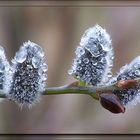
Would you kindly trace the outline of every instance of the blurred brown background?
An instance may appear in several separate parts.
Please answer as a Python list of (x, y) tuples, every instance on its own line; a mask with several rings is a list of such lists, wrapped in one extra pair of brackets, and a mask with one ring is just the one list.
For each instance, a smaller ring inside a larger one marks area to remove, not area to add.
[[(55, 86), (60, 86), (74, 81), (73, 77), (71, 77), (66, 73), (70, 68), (75, 55), (74, 52), (76, 47), (79, 43), (81, 36), (87, 28), (93, 26), (97, 23), (106, 29), (109, 34), (111, 35), (115, 53), (115, 58), (114, 62), (113, 73), (116, 74), (120, 67), (127, 63), (140, 54), (140, 7), (122, 6), (83, 6), (55, 6), (55, 2), (53, 6), (0, 6), (0, 43), (5, 49), (9, 61), (13, 58), (15, 53), (23, 42), (30, 40), (42, 46), (46, 55), (46, 61), (49, 67), (47, 83), (48, 87)], [(54, 96), (43, 96), (42, 101), (31, 109), (25, 109), (21, 110), (14, 102), (5, 100), (0, 105), (0, 133), (80, 133), (140, 133), (140, 123), (139, 119), (140, 111), (140, 104), (138, 104), (131, 109), (126, 110), (126, 113), (117, 115), (113, 114), (101, 107), (101, 105), (90, 97), (85, 95), (60, 95)]]

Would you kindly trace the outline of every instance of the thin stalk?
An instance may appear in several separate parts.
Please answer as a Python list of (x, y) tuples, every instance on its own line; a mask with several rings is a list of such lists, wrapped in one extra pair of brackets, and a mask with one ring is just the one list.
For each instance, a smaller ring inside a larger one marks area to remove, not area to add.
[[(46, 89), (43, 93), (42, 95), (52, 95), (67, 94), (83, 94), (92, 96), (94, 99), (98, 99), (99, 95), (100, 94), (105, 93), (109, 93), (114, 91), (115, 90), (122, 90), (121, 86), (120, 88), (120, 84), (119, 82), (111, 85), (101, 86), (96, 86), (90, 87), (92, 86), (88, 87), (90, 86), (83, 87), (85, 86), (80, 86), (78, 81), (77, 81), (75, 82), (74, 82), (70, 84), (58, 87), (52, 87), (46, 88)], [(0, 94), (0, 98), (6, 98), (6, 96), (1, 90)], [(135, 84), (140, 84), (140, 78), (138, 79), (133, 80), (135, 81)], [(126, 82), (129, 80), (125, 80)], [(134, 86), (136, 85), (131, 85)], [(123, 88), (124, 90), (124, 87)]]

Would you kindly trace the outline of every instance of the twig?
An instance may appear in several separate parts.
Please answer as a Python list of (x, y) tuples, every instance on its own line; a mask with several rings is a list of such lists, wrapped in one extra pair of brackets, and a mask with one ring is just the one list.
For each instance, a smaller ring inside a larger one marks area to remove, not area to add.
[[(105, 93), (109, 93), (114, 91), (115, 90), (123, 90), (125, 87), (126, 85), (126, 88), (128, 88), (128, 84), (129, 84), (129, 88), (130, 87), (135, 86), (135, 85), (140, 83), (140, 77), (139, 79), (131, 80), (132, 81), (128, 80), (118, 81), (117, 83), (110, 85), (104, 86), (100, 86), (86, 87), (80, 86), (79, 87), (78, 82), (71, 83), (71, 84), (59, 87), (57, 87), (47, 88), (45, 92), (44, 91), (43, 95), (51, 95), (66, 94), (86, 94), (91, 96), (95, 99), (99, 99), (99, 94)], [(120, 85), (121, 83), (124, 84), (123, 86)], [(131, 82), (131, 86), (130, 85), (130, 84)], [(133, 81), (135, 82), (132, 82)], [(125, 84), (124, 83), (125, 81)]]
[[(74, 82), (70, 84), (63, 86), (58, 87), (54, 87), (46, 88), (46, 89), (43, 93), (43, 95), (52, 95), (67, 94), (86, 94), (91, 96), (95, 99), (98, 99), (99, 95), (100, 94), (105, 93), (109, 93), (113, 91), (114, 90), (122, 90), (122, 86), (121, 88), (120, 83), (124, 83), (124, 82), (126, 83), (130, 81), (128, 80), (126, 80), (122, 82), (118, 81), (119, 82), (114, 84), (107, 86), (109, 85), (105, 86), (96, 86), (98, 87), (94, 86), (93, 87), (85, 86), (87, 87), (80, 86), (79, 87), (78, 82)], [(131, 86), (135, 86), (135, 84), (139, 84), (140, 82), (140, 78), (138, 79), (133, 80), (134, 85)], [(5, 93), (4, 95), (1, 91), (0, 93), (0, 98), (6, 98)], [(123, 89), (125, 88), (124, 86)]]

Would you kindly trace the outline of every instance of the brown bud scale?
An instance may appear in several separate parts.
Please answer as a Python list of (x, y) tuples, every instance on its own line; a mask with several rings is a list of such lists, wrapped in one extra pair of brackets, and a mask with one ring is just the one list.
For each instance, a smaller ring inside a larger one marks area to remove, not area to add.
[(136, 80), (120, 80), (118, 83), (118, 87), (124, 89), (130, 88), (135, 86), (137, 84)]
[(112, 93), (102, 93), (104, 94), (100, 94), (99, 99), (102, 106), (106, 109), (113, 113), (124, 113), (125, 112), (125, 108), (118, 97), (114, 94)]

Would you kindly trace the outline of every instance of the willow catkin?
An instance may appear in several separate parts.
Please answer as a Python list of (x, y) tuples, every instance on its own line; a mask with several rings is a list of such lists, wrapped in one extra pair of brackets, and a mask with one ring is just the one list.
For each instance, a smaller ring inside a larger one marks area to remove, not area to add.
[(111, 40), (109, 35), (106, 31), (105, 29), (98, 25), (92, 27), (85, 31), (85, 32), (82, 37), (80, 42), (80, 46), (78, 46), (75, 52), (76, 56), (76, 58), (75, 58), (71, 68), (68, 72), (71, 75), (75, 77), (75, 78), (84, 82), (91, 85), (97, 85), (102, 84), (108, 81), (108, 77), (109, 79), (111, 76), (111, 69), (113, 65), (113, 61), (114, 55)]
[(47, 78), (46, 76), (47, 66), (44, 62), (44, 53), (41, 47), (34, 43), (30, 41), (24, 43), (16, 54), (13, 60), (12, 61), (11, 72), (12, 70), (12, 80), (11, 85), (9, 91), (8, 95), (7, 93), (8, 98), (9, 98), (19, 104), (20, 106), (25, 105), (31, 106), (32, 105), (36, 102), (39, 101), (41, 93), (45, 90), (45, 81)]

